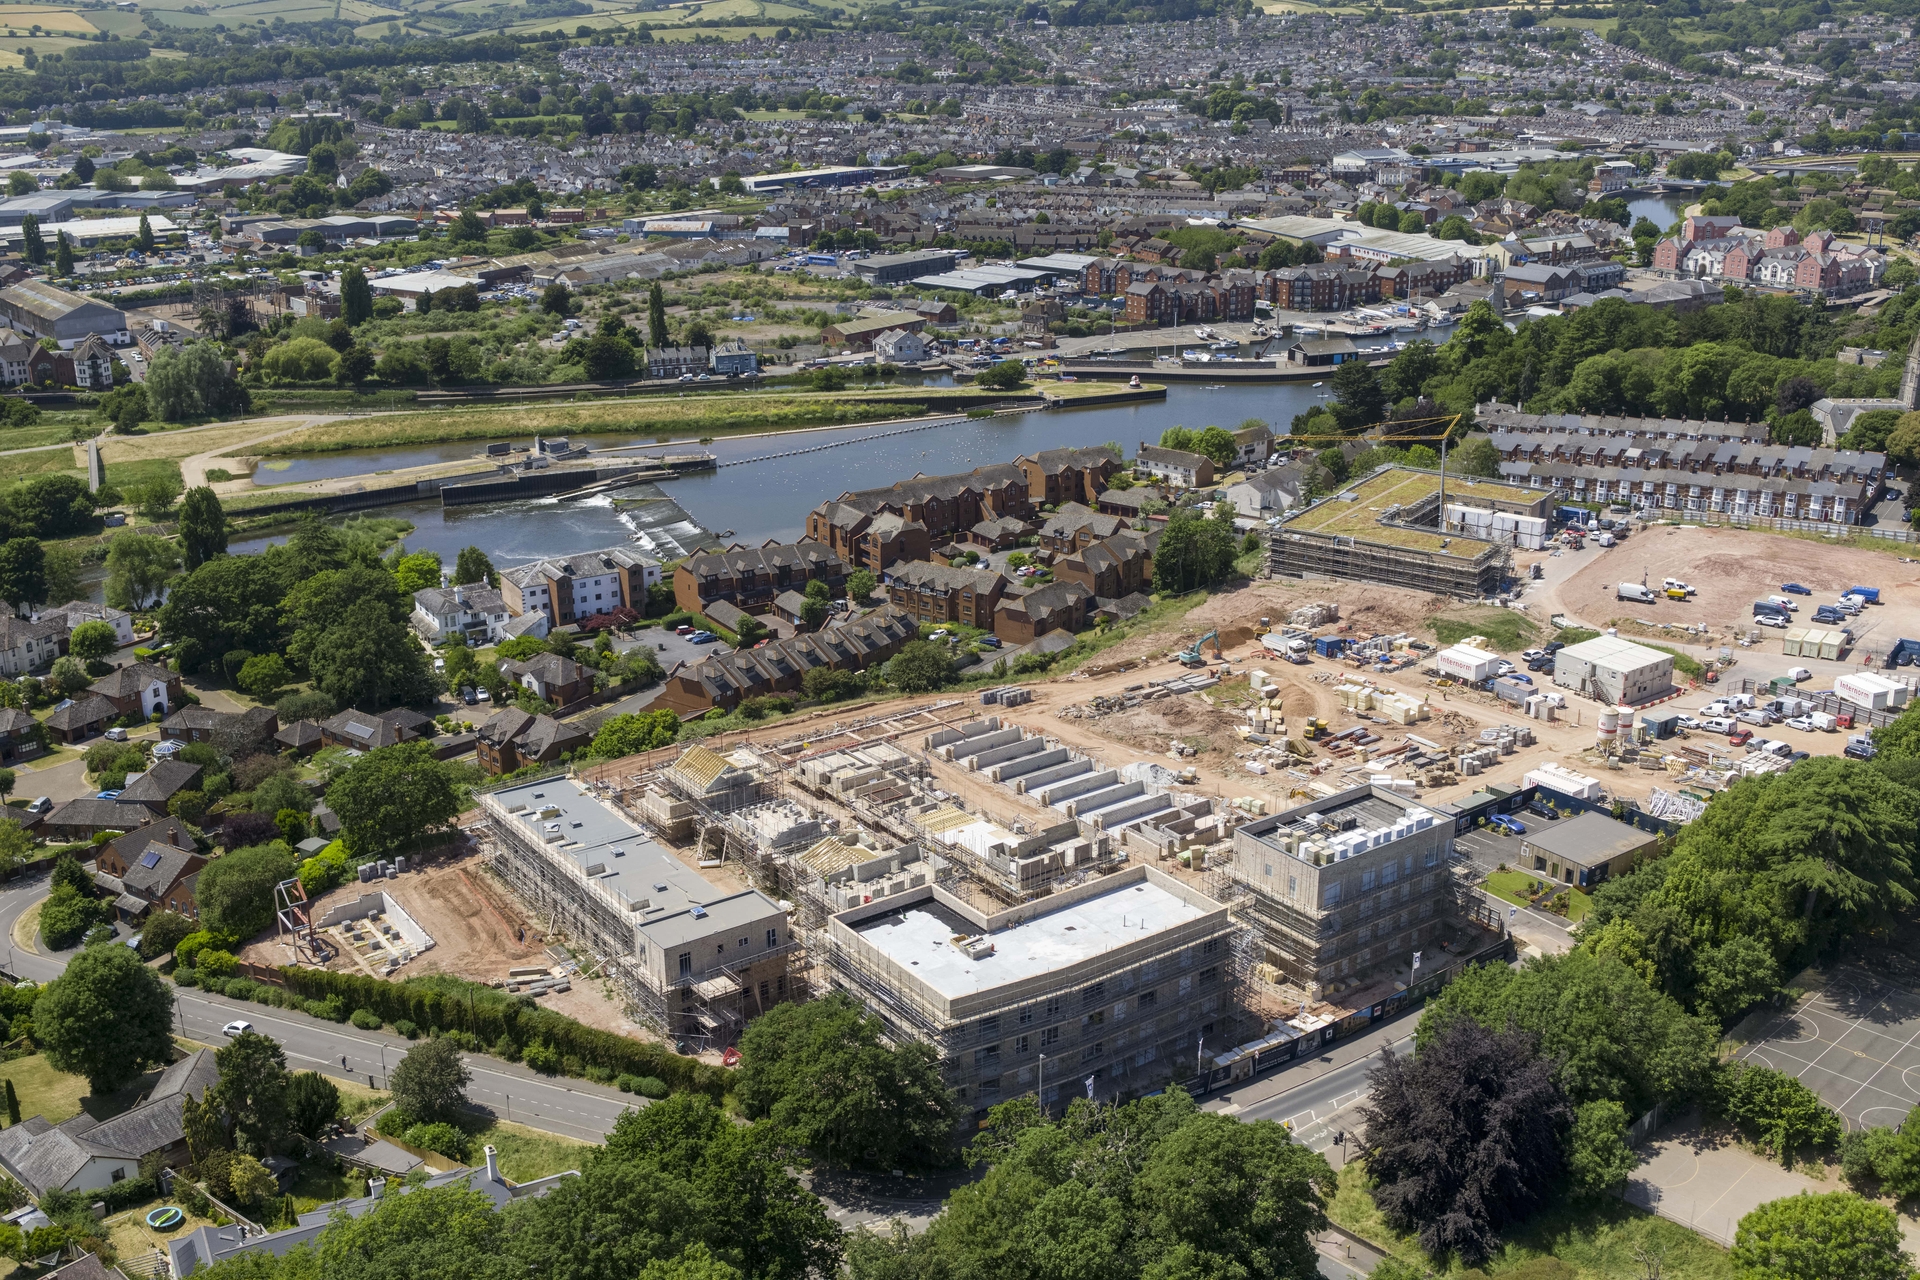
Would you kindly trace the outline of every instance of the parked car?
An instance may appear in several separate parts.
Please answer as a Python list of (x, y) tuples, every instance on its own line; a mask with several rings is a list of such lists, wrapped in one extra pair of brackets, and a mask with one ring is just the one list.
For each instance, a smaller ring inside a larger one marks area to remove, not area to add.
[(1549, 655), (1545, 650), (1536, 648), (1523, 651), (1520, 656), (1525, 661), (1530, 663)]
[(50, 812), (54, 806), (53, 800), (46, 796), (40, 796), (31, 801), (26, 807), (27, 812), (35, 814), (44, 814)]
[(688, 637), (690, 643), (696, 645), (702, 645), (716, 642), (718, 638), (716, 634), (709, 631), (700, 630)]
[(1850, 742), (1844, 749), (1843, 753), (1846, 757), (1861, 760), (1871, 760), (1875, 753), (1875, 749), (1870, 742), (1860, 742)]
[(1781, 590), (1787, 594), (1803, 596), (1808, 596), (1812, 594), (1811, 590), (1803, 585), (1795, 582), (1789, 582), (1782, 585)]
[(1736, 722), (1728, 717), (1721, 716), (1717, 717), (1703, 717), (1700, 722), (1700, 727), (1708, 731), (1719, 733), (1732, 733), (1737, 727)]
[(1534, 683), (1528, 675), (1510, 671), (1504, 677), (1529, 686)]
[(1806, 716), (1796, 716), (1783, 721), (1787, 727), (1804, 732), (1813, 732), (1816, 727), (1810, 718)]
[(1810, 669), (1799, 666), (1788, 668), (1786, 675), (1797, 683), (1809, 680), (1812, 675)]
[(1496, 814), (1489, 817), (1487, 821), (1489, 826), (1507, 835), (1524, 835), (1527, 829), (1523, 823), (1507, 815)]
[(128, 740), (128, 732), (126, 728), (118, 726), (107, 728), (104, 735), (107, 740), (119, 742), (124, 742)]
[(1743, 709), (1737, 714), (1736, 719), (1744, 723), (1765, 727), (1775, 722), (1776, 718), (1773, 712), (1761, 707), (1751, 707)]
[(689, 636), (695, 633), (696, 628), (690, 625), (683, 624), (675, 627), (675, 634), (679, 636)]
[(1684, 728), (1693, 729), (1701, 728), (1701, 722), (1694, 717), (1683, 714), (1677, 717), (1677, 723)]
[(1790, 626), (1789, 619), (1776, 614), (1764, 613), (1755, 615), (1754, 622), (1758, 625), (1773, 628), (1785, 629)]
[(1813, 620), (1818, 623), (1841, 623), (1847, 615), (1840, 610), (1830, 605), (1822, 605), (1817, 608)]
[(1743, 726), (1736, 728), (1728, 734), (1730, 745), (1741, 746), (1751, 741), (1754, 735), (1750, 729)]
[(1526, 807), (1527, 811), (1549, 820), (1558, 820), (1560, 815), (1550, 807), (1537, 801), (1529, 803)]

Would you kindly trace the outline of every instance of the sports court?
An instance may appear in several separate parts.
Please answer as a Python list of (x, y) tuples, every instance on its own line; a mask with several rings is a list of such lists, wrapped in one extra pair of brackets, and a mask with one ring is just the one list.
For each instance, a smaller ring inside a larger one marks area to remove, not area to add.
[(1920, 996), (1857, 969), (1838, 969), (1827, 980), (1823, 989), (1765, 1024), (1759, 1037), (1736, 1056), (1794, 1075), (1840, 1113), (1850, 1130), (1878, 1125), (1897, 1127), (1920, 1101)]

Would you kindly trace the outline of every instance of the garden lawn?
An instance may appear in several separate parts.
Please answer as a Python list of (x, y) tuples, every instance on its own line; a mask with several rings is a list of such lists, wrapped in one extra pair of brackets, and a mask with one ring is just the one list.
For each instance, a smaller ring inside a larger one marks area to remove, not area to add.
[[(1661, 1280), (1735, 1280), (1736, 1270), (1724, 1249), (1693, 1231), (1609, 1196), (1591, 1200), (1565, 1198), (1506, 1233), (1504, 1246), (1482, 1269), (1492, 1280), (1530, 1260), (1550, 1255), (1575, 1268), (1582, 1280), (1645, 1280), (1645, 1268), (1633, 1257), (1636, 1247), (1661, 1254)], [(1333, 1222), (1432, 1276), (1458, 1275), (1464, 1270), (1457, 1262), (1442, 1265), (1425, 1255), (1414, 1237), (1394, 1232), (1381, 1217), (1369, 1193), (1364, 1163), (1356, 1161), (1340, 1170), (1338, 1190), (1327, 1212)]]
[[(1554, 883), (1538, 874), (1510, 870), (1490, 874), (1485, 881), (1487, 890), (1495, 896), (1516, 905), (1529, 906), (1531, 902), (1526, 891), (1529, 884), (1538, 883), (1550, 885)], [(1576, 923), (1585, 918), (1591, 904), (1591, 896), (1575, 887), (1560, 884), (1559, 888), (1567, 897), (1569, 909), (1565, 918), (1571, 923)]]
[(511, 1182), (523, 1183), (566, 1171), (579, 1169), (591, 1151), (598, 1149), (591, 1144), (543, 1132), (515, 1123), (496, 1121), (473, 1134), (472, 1163), (477, 1166), (483, 1162), (483, 1147), (488, 1144), (495, 1146), (501, 1171)]
[(82, 1077), (57, 1071), (38, 1053), (0, 1064), (0, 1078), (11, 1079), (17, 1095), (23, 1120), (41, 1114), (49, 1123), (58, 1124), (80, 1113), (82, 1099), (88, 1095), (87, 1081)]

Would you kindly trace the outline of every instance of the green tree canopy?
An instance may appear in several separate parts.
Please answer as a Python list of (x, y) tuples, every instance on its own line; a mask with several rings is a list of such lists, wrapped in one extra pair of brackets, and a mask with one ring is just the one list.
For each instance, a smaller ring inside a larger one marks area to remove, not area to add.
[(416, 1044), (393, 1070), (390, 1088), (396, 1108), (411, 1120), (418, 1122), (451, 1121), (466, 1104), (466, 1089), (471, 1079), (458, 1047), (451, 1039), (436, 1037)]
[(1845, 1192), (1797, 1195), (1764, 1203), (1743, 1217), (1737, 1227), (1732, 1259), (1744, 1280), (1908, 1280), (1914, 1260), (1905, 1253), (1898, 1221), (1892, 1210)]
[(779, 1004), (750, 1023), (741, 1042), (742, 1062), (736, 1092), (749, 1116), (768, 1119), (794, 1142), (837, 1164), (887, 1168), (919, 1166), (942, 1158), (957, 1122), (957, 1106), (940, 1076), (937, 1054), (921, 1042), (909, 1040), (896, 1049), (882, 1044), (882, 1024), (841, 993), (804, 1004)]
[(342, 835), (349, 849), (361, 859), (401, 852), (426, 833), (450, 822), (460, 812), (462, 801), (456, 786), (454, 767), (434, 758), (429, 743), (415, 741), (372, 750), (351, 765), (327, 790), (327, 803), (342, 822)]
[(274, 919), (274, 887), (294, 875), (298, 863), (285, 843), (277, 840), (266, 844), (233, 850), (211, 861), (201, 872), (195, 891), (205, 927), (246, 939), (272, 926)]
[(34, 1033), (49, 1061), (56, 1069), (84, 1076), (94, 1097), (105, 1097), (152, 1066), (168, 1063), (172, 1056), (171, 1024), (173, 1000), (169, 986), (127, 947), (110, 945), (88, 947), (73, 958), (60, 978), (45, 986), (33, 1007)]

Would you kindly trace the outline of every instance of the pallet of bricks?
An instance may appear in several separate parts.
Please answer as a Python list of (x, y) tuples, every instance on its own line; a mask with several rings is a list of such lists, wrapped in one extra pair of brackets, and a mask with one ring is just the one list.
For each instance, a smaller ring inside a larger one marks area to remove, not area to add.
[(1028, 703), (1031, 699), (1031, 690), (1024, 686), (1016, 685), (1009, 685), (981, 691), (979, 702), (983, 705), (996, 705), (1010, 708)]

